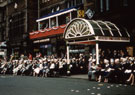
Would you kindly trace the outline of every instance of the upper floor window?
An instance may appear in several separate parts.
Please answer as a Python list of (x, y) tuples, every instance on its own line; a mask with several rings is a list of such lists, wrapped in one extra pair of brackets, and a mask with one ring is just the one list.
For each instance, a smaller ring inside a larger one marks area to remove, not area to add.
[(76, 0), (76, 4), (78, 5), (83, 3), (85, 1), (83, 0)]
[(2, 14), (0, 12), (0, 22), (2, 22)]
[(66, 23), (70, 22), (70, 13), (69, 13), (67, 14), (66, 15)]
[(106, 11), (110, 10), (109, 9), (109, 0), (106, 0)]
[(8, 0), (8, 3), (11, 3), (15, 1), (16, 0)]
[(56, 25), (56, 17), (52, 18), (51, 19), (51, 27), (55, 27)]
[(40, 29), (44, 29), (49, 28), (49, 20), (47, 19), (48, 20), (41, 21), (40, 24)]
[(46, 3), (47, 2), (51, 0), (42, 0), (42, 3)]
[(3, 0), (0, 0), (0, 2), (3, 2)]
[(110, 9), (110, 0), (100, 0), (100, 12), (107, 11), (111, 10)]
[(124, 7), (128, 6), (128, 0), (123, 0), (123, 6), (126, 6)]
[(51, 11), (51, 13), (54, 13), (55, 11), (54, 7)]
[(100, 0), (100, 12), (103, 12), (103, 0)]
[(67, 2), (66, 1), (67, 8), (69, 8), (83, 3), (83, 0), (71, 0)]
[(51, 13), (53, 13), (60, 10), (60, 6), (56, 6), (51, 9)]

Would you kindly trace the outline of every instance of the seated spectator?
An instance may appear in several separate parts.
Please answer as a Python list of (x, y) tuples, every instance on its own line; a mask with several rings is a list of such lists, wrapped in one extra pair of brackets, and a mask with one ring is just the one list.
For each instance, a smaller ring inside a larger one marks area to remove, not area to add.
[(96, 76), (95, 75), (97, 68), (96, 62), (93, 58), (91, 65), (90, 67), (89, 65), (89, 69), (88, 74), (89, 80), (95, 80)]
[(133, 60), (130, 65), (130, 69), (129, 67), (128, 71), (124, 71), (130, 73), (130, 75), (128, 79), (127, 78), (127, 82), (130, 82), (131, 80), (131, 84), (129, 85), (134, 85), (135, 77), (135, 62)]

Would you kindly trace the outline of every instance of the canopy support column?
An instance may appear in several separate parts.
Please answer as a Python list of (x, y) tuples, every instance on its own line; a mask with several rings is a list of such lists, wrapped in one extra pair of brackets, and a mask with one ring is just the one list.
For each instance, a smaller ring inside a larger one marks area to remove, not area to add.
[(69, 53), (69, 45), (67, 45), (67, 64), (70, 64)]
[(100, 43), (96, 42), (96, 64), (99, 64), (99, 44)]

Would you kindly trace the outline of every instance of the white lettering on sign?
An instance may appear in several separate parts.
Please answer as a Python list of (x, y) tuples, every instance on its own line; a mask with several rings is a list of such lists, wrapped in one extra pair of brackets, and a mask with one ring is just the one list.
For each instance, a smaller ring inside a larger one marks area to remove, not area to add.
[(5, 55), (5, 53), (4, 52), (0, 52), (0, 55)]
[(39, 40), (33, 41), (33, 43), (37, 43), (46, 42), (50, 41), (50, 39), (43, 39)]

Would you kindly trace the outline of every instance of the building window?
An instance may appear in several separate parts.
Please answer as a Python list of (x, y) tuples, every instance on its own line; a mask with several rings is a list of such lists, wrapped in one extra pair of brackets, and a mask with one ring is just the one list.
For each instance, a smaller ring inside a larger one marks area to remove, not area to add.
[(71, 7), (70, 6), (70, 2), (67, 2), (67, 8)]
[(69, 8), (83, 3), (81, 2), (84, 0), (71, 0), (67, 2), (66, 3), (67, 8)]
[(124, 7), (128, 6), (128, 0), (123, 0), (123, 6), (126, 6)]
[(103, 0), (100, 0), (100, 12), (103, 12)]
[(60, 6), (57, 6), (56, 11), (59, 11), (60, 10)]
[(8, 3), (10, 3), (14, 2), (14, 0), (8, 0)]
[(54, 8), (50, 11), (53, 13), (55, 12)]
[(77, 5), (81, 4), (85, 1), (82, 0), (76, 0)]
[(66, 23), (70, 22), (70, 13), (67, 13), (66, 16)]
[(49, 28), (49, 20), (47, 19), (48, 20), (41, 21), (40, 24), (40, 29), (44, 29)]
[(42, 3), (46, 3), (47, 2), (51, 0), (42, 0)]
[(0, 0), (0, 2), (3, 2), (3, 0)]
[(0, 22), (2, 22), (2, 14), (0, 12)]
[(71, 0), (71, 7), (74, 6), (74, 0)]
[(106, 11), (110, 10), (109, 9), (109, 0), (106, 0)]
[(110, 9), (110, 0), (100, 0), (100, 12), (107, 11), (111, 10)]
[(76, 1), (78, 0), (74, 0), (74, 4), (76, 7)]
[(51, 27), (55, 27), (56, 25), (56, 17), (52, 18), (51, 19)]

